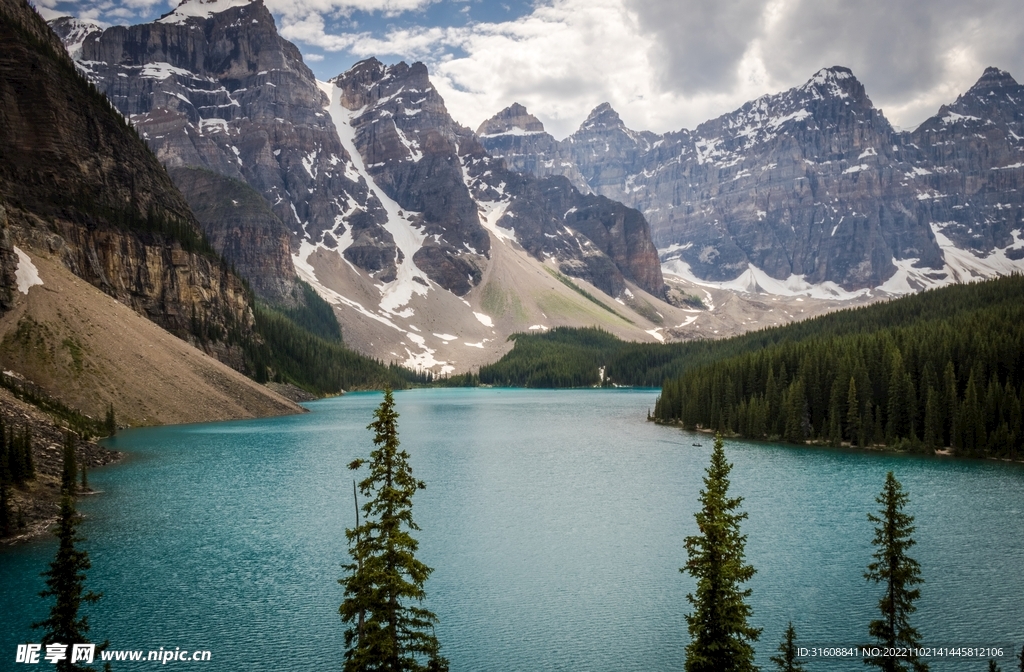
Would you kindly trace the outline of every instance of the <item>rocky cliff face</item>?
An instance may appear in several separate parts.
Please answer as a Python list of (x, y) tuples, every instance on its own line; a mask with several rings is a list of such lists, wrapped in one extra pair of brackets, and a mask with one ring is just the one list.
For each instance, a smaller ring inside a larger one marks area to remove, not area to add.
[[(4, 203), (13, 242), (58, 256), (73, 272), (178, 336), (190, 339), (196, 319), (203, 319), (224, 334), (231, 330), (244, 336), (251, 330), (252, 318), (248, 295), (239, 279), (225, 269), (219, 257), (205, 250), (198, 223), (159, 162), (108, 103), (80, 75), (55, 36), (28, 5), (17, 0), (1, 0), (0, 7), (4, 19), (0, 24), (0, 198)], [(221, 343), (214, 348), (226, 361), (241, 367), (239, 353)]]
[(577, 131), (564, 141), (563, 153), (568, 151), (587, 183), (595, 192), (620, 200), (622, 185), (626, 177), (625, 166), (633, 165), (639, 157), (648, 151), (657, 139), (656, 135), (647, 131), (639, 132), (627, 128), (619, 116), (608, 103), (602, 103), (591, 112)]
[(760, 284), (796, 286), (821, 285), (831, 294), (876, 287), (901, 292), (970, 277), (1013, 270), (1024, 246), (1013, 232), (1021, 229), (1021, 116), (1024, 112), (1020, 88), (1008, 74), (991, 68), (973, 89), (911, 134), (895, 132), (848, 68), (834, 67), (818, 72), (803, 86), (752, 101), (736, 111), (687, 130), (657, 136), (628, 130), (608, 105), (598, 106), (578, 131), (550, 151), (537, 146), (534, 164), (569, 155), (592, 189), (643, 211), (670, 269), (705, 280), (729, 281), (739, 289), (763, 289)]
[(1024, 89), (1008, 72), (989, 67), (972, 88), (909, 134), (901, 134), (902, 144), (915, 150), (914, 175), (922, 218), (927, 218), (941, 241), (978, 256), (1003, 256), (1016, 262), (1024, 258), (1024, 245), (1021, 241), (1024, 199)]
[(441, 98), (430, 82), (426, 67), (420, 63), (385, 66), (375, 59), (368, 59), (330, 81), (338, 90), (340, 104), (348, 111), (348, 126), (353, 132), (352, 140), (366, 170), (380, 188), (404, 211), (403, 216), (424, 235), (420, 248), (414, 251), (413, 261), (431, 280), (458, 295), (463, 295), (479, 282), (489, 251), (489, 237), (479, 221), (476, 207), (464, 182), (458, 155), (457, 136), (461, 130), (448, 113)]
[(543, 124), (520, 104), (515, 103), (483, 123), (476, 133), (482, 145), (492, 157), (504, 159), (509, 170), (528, 173), (540, 177), (559, 175), (566, 177), (581, 193), (592, 193), (590, 186), (579, 170), (571, 152), (562, 150), (560, 143), (544, 130)]
[(301, 295), (292, 263), (290, 246), (291, 232), (270, 209), (263, 197), (245, 183), (202, 168), (170, 168), (169, 173), (200, 223), (212, 247), (228, 261), (241, 276), (248, 279), (253, 291), (262, 298), (276, 305), (286, 306), (295, 304)]
[(474, 136), (465, 136), (461, 144), (467, 179), (489, 228), (499, 236), (512, 238), (537, 260), (554, 260), (562, 273), (586, 280), (612, 297), (619, 297), (625, 293), (627, 279), (655, 296), (664, 296), (664, 284), (656, 248), (651, 240), (649, 228), (641, 213), (602, 196), (580, 193), (565, 176), (550, 176), (542, 179), (506, 168), (504, 161), (489, 155)]
[[(276, 215), (297, 235), (315, 238), (334, 227), (349, 195), (366, 195), (344, 170), (348, 160), (329, 117), (324, 111), (325, 99), (295, 46), (278, 36), (272, 16), (261, 2), (204, 4), (199, 0), (188, 0), (172, 13), (153, 23), (127, 27), (119, 26), (81, 36), (80, 31), (68, 33), (69, 49), (77, 49), (77, 62), (139, 132), (167, 167), (198, 166), (247, 183), (265, 197)], [(52, 23), (67, 34), (70, 24)]]

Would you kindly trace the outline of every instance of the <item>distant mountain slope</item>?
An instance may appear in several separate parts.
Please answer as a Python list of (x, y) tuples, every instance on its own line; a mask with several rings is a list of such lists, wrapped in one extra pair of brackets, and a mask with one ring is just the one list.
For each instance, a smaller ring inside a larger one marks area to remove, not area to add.
[[(517, 140), (514, 148), (504, 149), (502, 136), (483, 140), (498, 157), (504, 155), (544, 176), (560, 165), (562, 174), (581, 173), (593, 190), (643, 211), (669, 271), (696, 280), (751, 292), (803, 292), (840, 297), (877, 287), (883, 293), (904, 293), (935, 285), (1021, 270), (1024, 253), (1024, 93), (1009, 74), (991, 67), (971, 90), (912, 133), (895, 131), (848, 68), (834, 67), (820, 70), (804, 86), (760, 98), (694, 129), (657, 135), (629, 130), (606, 103), (598, 107), (573, 135), (553, 145), (539, 133), (527, 133), (521, 120), (502, 126), (504, 134)], [(525, 108), (513, 117), (528, 120)], [(509, 115), (505, 110), (484, 126)]]

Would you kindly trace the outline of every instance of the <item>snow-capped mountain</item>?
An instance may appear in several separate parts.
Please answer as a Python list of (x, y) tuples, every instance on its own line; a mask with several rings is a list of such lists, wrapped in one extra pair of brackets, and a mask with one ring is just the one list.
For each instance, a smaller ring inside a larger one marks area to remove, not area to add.
[(662, 251), (666, 271), (703, 283), (743, 290), (844, 297), (876, 290), (900, 294), (930, 286), (1024, 269), (1021, 208), (1024, 191), (1024, 95), (1010, 74), (991, 68), (970, 91), (912, 133), (895, 132), (848, 68), (834, 67), (821, 70), (805, 84), (777, 95), (767, 95), (694, 129), (658, 135), (628, 130), (607, 103), (598, 107), (574, 134), (549, 150), (539, 144), (517, 148), (522, 166), (573, 163), (593, 190), (642, 210)]
[[(210, 191), (239, 193), (236, 186), (213, 179), (234, 178), (256, 189), (291, 232), (290, 267), (336, 305), (347, 343), (369, 354), (442, 373), (493, 360), (510, 332), (566, 325), (600, 324), (626, 337), (652, 339), (676, 317), (676, 308), (662, 300), (666, 292), (648, 224), (640, 213), (602, 197), (581, 193), (561, 177), (544, 180), (514, 172), (489, 156), (474, 133), (452, 121), (422, 64), (388, 66), (369, 58), (328, 82), (317, 82), (294, 46), (280, 37), (263, 2), (187, 0), (174, 11), (151, 24), (94, 31), (60, 19), (52, 24), (78, 48), (77, 64), (133, 123), (194, 205), (209, 213), (223, 212), (227, 201), (209, 202)], [(286, 299), (288, 284), (279, 281), (281, 263), (258, 263), (259, 257), (280, 252), (274, 227), (261, 214), (258, 224), (229, 217), (247, 232), (217, 231), (212, 240), (232, 242), (224, 251), (243, 271), (276, 276), (252, 281), (270, 300)], [(262, 244), (258, 251), (238, 248), (247, 237)], [(207, 227), (218, 217), (199, 217)]]

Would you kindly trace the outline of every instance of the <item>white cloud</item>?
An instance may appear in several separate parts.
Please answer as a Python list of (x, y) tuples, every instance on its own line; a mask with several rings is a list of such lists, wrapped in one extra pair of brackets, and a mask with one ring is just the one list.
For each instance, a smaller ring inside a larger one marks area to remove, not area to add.
[(423, 60), (454, 117), (471, 128), (512, 102), (524, 103), (558, 138), (572, 132), (594, 106), (607, 100), (630, 127), (661, 132), (693, 127), (761, 95), (801, 84), (820, 68), (835, 65), (850, 66), (893, 124), (912, 128), (971, 86), (987, 65), (996, 65), (1020, 76), (1024, 70), (1024, 24), (1017, 15), (1016, 0), (981, 0), (972, 4), (953, 0), (858, 0), (700, 0), (682, 5), (676, 0), (548, 0), (520, 19), (501, 23), (479, 23), (457, 28), (432, 27), (392, 30), (384, 34), (327, 35), (316, 18), (289, 23), (283, 31), (287, 37), (326, 49), (390, 60)]
[[(822, 66), (843, 65), (851, 68), (894, 125), (912, 128), (971, 86), (990, 64), (1024, 77), (1024, 27), (1017, 0), (747, 0), (537, 0), (526, 14), (510, 21), (471, 23), (457, 26), (416, 24), (434, 0), (265, 0), (285, 38), (331, 55), (312, 54), (307, 60), (329, 66), (343, 54), (351, 58), (377, 57), (386, 62), (423, 60), (455, 119), (472, 128), (513, 101), (526, 105), (557, 138), (572, 132), (595, 106), (607, 100), (630, 127), (661, 132), (691, 127), (734, 109), (753, 98), (801, 84)], [(177, 0), (89, 0), (76, 5), (81, 18), (122, 22), (131, 8), (140, 17), (164, 1), (171, 8)], [(41, 11), (54, 12), (63, 0), (38, 0)], [(379, 19), (402, 16), (398, 26)]]
[(396, 16), (405, 12), (422, 10), (437, 0), (266, 0), (266, 5), (273, 13), (292, 18), (304, 18), (312, 14), (346, 16), (358, 11), (373, 13), (379, 13), (385, 16)]

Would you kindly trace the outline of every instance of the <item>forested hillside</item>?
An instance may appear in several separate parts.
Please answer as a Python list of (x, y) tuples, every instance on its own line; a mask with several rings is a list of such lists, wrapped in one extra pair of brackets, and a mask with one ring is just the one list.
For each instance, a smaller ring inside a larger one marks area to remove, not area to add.
[[(777, 335), (764, 348), (726, 356), (693, 367), (665, 383), (654, 413), (658, 421), (681, 423), (684, 427), (713, 429), (753, 438), (778, 438), (793, 442), (817, 441), (860, 446), (882, 445), (914, 449), (952, 447), (958, 454), (1018, 458), (1021, 454), (1022, 431), (1021, 402), (1024, 380), (1024, 277), (1013, 276), (983, 283), (952, 286), (763, 333)], [(736, 347), (726, 340), (720, 346), (723, 352)]]

